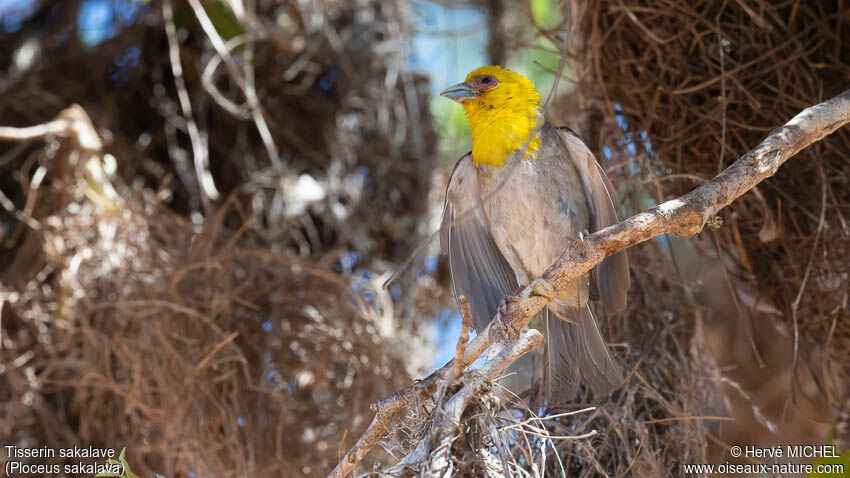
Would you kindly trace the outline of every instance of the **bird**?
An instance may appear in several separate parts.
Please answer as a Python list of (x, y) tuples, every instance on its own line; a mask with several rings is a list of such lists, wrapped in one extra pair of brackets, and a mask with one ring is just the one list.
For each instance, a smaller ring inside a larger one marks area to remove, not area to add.
[[(440, 233), (441, 248), (447, 255), (454, 297), (465, 297), (469, 304), (474, 327), (481, 333), (510, 296), (539, 276), (563, 254), (570, 242), (619, 221), (617, 192), (588, 147), (572, 129), (553, 126), (542, 117), (541, 98), (533, 83), (522, 74), (491, 64), (473, 70), (464, 81), (442, 91), (440, 95), (461, 104), (471, 129), (472, 150), (457, 161), (448, 180)], [(608, 257), (585, 276), (572, 280), (564, 293), (552, 299), (540, 314), (547, 347), (546, 395), (552, 400), (568, 400), (577, 394), (580, 383), (591, 388), (597, 396), (608, 393), (622, 383), (622, 371), (609, 352), (590, 305), (592, 299), (600, 299), (608, 316), (625, 310), (630, 278), (626, 251)]]

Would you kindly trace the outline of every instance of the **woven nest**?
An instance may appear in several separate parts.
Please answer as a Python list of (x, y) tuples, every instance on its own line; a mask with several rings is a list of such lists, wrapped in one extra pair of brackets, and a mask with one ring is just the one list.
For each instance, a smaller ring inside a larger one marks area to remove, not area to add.
[[(572, 12), (578, 81), (582, 105), (591, 124), (592, 147), (614, 167), (642, 185), (656, 203), (684, 193), (720, 171), (757, 144), (771, 131), (804, 109), (850, 88), (850, 17), (840, 3), (829, 1), (797, 2), (722, 2), (677, 0), (672, 2), (572, 2)], [(845, 127), (801, 154), (767, 181), (720, 213), (725, 224), (718, 232), (720, 246), (735, 262), (728, 268), (732, 281), (752, 291), (748, 294), (738, 292), (742, 316), (778, 310), (782, 317), (780, 326), (790, 335), (799, 330), (801, 357), (814, 361), (823, 393), (844, 404), (846, 378), (850, 372), (850, 309), (846, 306), (850, 289), (850, 162), (850, 132)]]
[[(64, 108), (76, 102), (93, 120), (109, 154), (89, 158), (62, 138), (19, 144), (0, 144), (0, 188), (20, 211), (42, 227), (35, 229), (0, 209), (0, 308), (0, 442), (23, 447), (127, 446), (127, 462), (143, 477), (155, 472), (170, 476), (324, 476), (371, 419), (370, 402), (411, 382), (395, 346), (416, 314), (431, 314), (434, 302), (417, 303), (416, 283), (396, 302), (379, 286), (386, 259), (403, 257), (418, 240), (435, 143), (425, 99), (427, 78), (407, 72), (401, 43), (407, 40), (406, 12), (398, 3), (366, 0), (355, 3), (308, 1), (261, 2), (239, 19), (218, 1), (203, 4), (227, 43), (237, 73), (220, 64), (205, 85), (201, 74), (217, 56), (188, 2), (115, 2), (120, 21), (114, 35), (91, 47), (80, 43), (76, 23), (81, 2), (35, 2), (34, 13), (17, 33), (0, 33), (0, 125), (29, 126), (51, 120)], [(249, 56), (262, 120), (257, 122), (236, 76), (246, 78)], [(176, 49), (193, 114), (185, 114), (171, 61)], [(21, 70), (13, 54), (39, 31), (34, 61)], [(190, 118), (208, 145), (209, 163), (197, 163)], [(176, 44), (169, 42), (164, 6), (172, 4)], [(269, 129), (277, 155), (262, 138), (260, 122)], [(204, 177), (211, 177), (219, 199), (200, 186)]]
[(380, 335), (378, 321), (347, 280), (297, 256), (273, 251), (210, 220), (201, 234), (193, 234), (183, 220), (153, 203), (126, 202), (116, 211), (90, 203), (80, 189), (73, 194), (67, 208), (46, 219), (44, 237), (51, 279), (14, 296), (3, 317), (4, 344), (0, 359), (5, 366), (2, 389), (4, 441), (25, 447), (128, 446), (127, 459), (136, 472), (169, 476), (271, 473), (289, 475), (320, 474), (334, 465), (335, 451), (345, 430), (358, 430), (370, 419), (368, 406), (375, 393), (387, 394), (406, 382), (403, 363)]
[[(0, 81), (0, 113), (6, 126), (28, 126), (53, 119), (62, 108), (77, 102), (87, 111), (108, 144), (106, 150), (119, 158), (119, 172), (126, 182), (141, 181), (156, 189), (166, 184), (172, 195), (167, 205), (189, 216), (210, 215), (220, 201), (212, 201), (200, 184), (208, 175), (221, 198), (235, 192), (257, 217), (252, 229), (269, 241), (304, 254), (354, 250), (364, 259), (404, 256), (411, 247), (428, 194), (435, 142), (426, 101), (428, 78), (408, 72), (402, 46), (408, 39), (407, 10), (395, 2), (261, 2), (240, 19), (218, 1), (207, 7), (207, 13), (227, 44), (238, 78), (220, 61), (188, 2), (171, 2), (183, 79), (200, 136), (206, 141), (210, 165), (200, 168), (175, 79), (161, 1), (115, 3), (115, 16), (134, 5), (116, 35), (95, 46), (84, 45), (73, 31), (81, 1), (69, 1), (57, 6), (50, 2), (37, 2), (33, 18), (18, 33), (0, 33), (4, 49), (0, 62), (9, 74)], [(22, 203), (27, 191), (18, 192), (21, 177), (31, 176), (39, 144), (30, 144), (4, 158), (3, 174), (2, 189)], [(32, 29), (43, 32), (33, 64), (19, 72), (13, 53), (27, 42)], [(259, 125), (239, 83), (247, 81), (244, 66), (250, 58), (263, 127)], [(259, 131), (265, 126), (273, 139), (274, 155)]]

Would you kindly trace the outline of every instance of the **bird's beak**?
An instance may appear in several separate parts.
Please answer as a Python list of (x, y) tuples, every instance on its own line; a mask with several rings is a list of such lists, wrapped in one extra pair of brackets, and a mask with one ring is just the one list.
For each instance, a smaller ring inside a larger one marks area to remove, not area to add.
[(440, 95), (460, 103), (475, 98), (477, 92), (467, 83), (463, 82), (454, 85), (441, 92)]

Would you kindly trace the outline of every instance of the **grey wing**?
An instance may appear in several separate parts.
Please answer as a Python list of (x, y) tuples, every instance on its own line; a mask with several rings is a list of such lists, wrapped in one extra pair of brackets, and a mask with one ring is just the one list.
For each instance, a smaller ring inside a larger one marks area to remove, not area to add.
[[(597, 231), (618, 222), (617, 208), (619, 204), (617, 193), (607, 176), (591, 152), (579, 137), (570, 128), (560, 127), (559, 131), (567, 151), (567, 155), (575, 165), (585, 190), (593, 231)], [(609, 315), (620, 312), (625, 309), (628, 289), (630, 282), (627, 253), (623, 251), (606, 258), (595, 270), (596, 281), (601, 300), (605, 303), (606, 311)]]
[(457, 162), (448, 183), (441, 227), (441, 243), (443, 252), (448, 253), (453, 290), (456, 299), (463, 295), (469, 302), (475, 328), (479, 331), (483, 330), (495, 314), (499, 303), (503, 296), (517, 287), (516, 276), (499, 249), (490, 233), (489, 224), (480, 202), (477, 174), (469, 153)]

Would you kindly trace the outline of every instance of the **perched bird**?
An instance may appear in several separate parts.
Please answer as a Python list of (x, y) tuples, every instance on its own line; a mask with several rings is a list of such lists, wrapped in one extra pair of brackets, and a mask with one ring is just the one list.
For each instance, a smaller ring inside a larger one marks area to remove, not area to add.
[[(531, 81), (519, 74), (497, 66), (484, 66), (471, 72), (464, 81), (445, 90), (440, 94), (461, 104), (471, 127), (472, 151), (461, 158), (455, 166), (448, 184), (441, 231), (441, 245), (448, 254), (454, 294), (469, 300), (475, 328), (482, 331), (495, 314), (503, 297), (538, 277), (565, 252), (567, 244), (584, 232), (598, 230), (618, 221), (616, 191), (588, 148), (573, 131), (565, 127), (555, 127), (541, 119), (541, 99)], [(541, 313), (547, 338), (549, 398), (571, 399), (581, 381), (601, 395), (622, 382), (620, 369), (611, 358), (588, 302), (592, 296), (602, 300), (609, 315), (625, 309), (629, 275), (626, 253), (622, 252), (607, 258), (588, 276), (575, 279), (564, 294), (554, 299)]]

